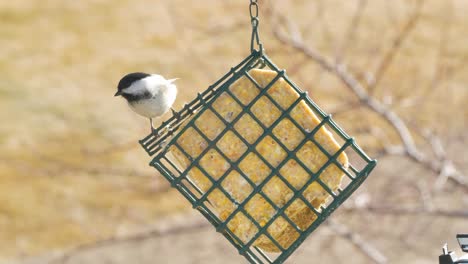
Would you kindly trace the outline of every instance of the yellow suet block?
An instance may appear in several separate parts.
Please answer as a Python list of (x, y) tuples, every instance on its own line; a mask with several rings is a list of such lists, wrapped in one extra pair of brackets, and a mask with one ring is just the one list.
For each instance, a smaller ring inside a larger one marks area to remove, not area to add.
[[(239, 170), (258, 186), (271, 172), (273, 167), (277, 167), (287, 156), (287, 151), (295, 151), (297, 158), (315, 174), (328, 160), (327, 156), (310, 140), (297, 150), (294, 149), (306, 138), (300, 129), (294, 125), (290, 119), (294, 119), (305, 131), (311, 131), (321, 122), (304, 100), (293, 108), (288, 117), (284, 118), (271, 131), (287, 149), (283, 148), (274, 138), (268, 135), (259, 141), (255, 148), (258, 153), (250, 152), (240, 162), (237, 170), (232, 170), (222, 182), (221, 186), (239, 205), (255, 190), (240, 174)], [(249, 113), (244, 113), (233, 127), (249, 144), (254, 143), (264, 132), (262, 126), (253, 119), (251, 114), (260, 120), (264, 127), (270, 127), (279, 117), (284, 109), (288, 109), (300, 96), (284, 79), (279, 78), (267, 92), (283, 110), (276, 107), (268, 97), (262, 96), (250, 109)], [(218, 151), (212, 148), (201, 158), (199, 164), (214, 180), (218, 180), (231, 167), (230, 162), (236, 162), (249, 149), (234, 132), (229, 130), (217, 141), (216, 146), (229, 160), (224, 159)], [(231, 85), (228, 90), (244, 105), (238, 104), (227, 92), (223, 92), (212, 104), (214, 110), (229, 123), (233, 121), (252, 100), (261, 92), (247, 77), (243, 76)], [(173, 144), (170, 149), (182, 171), (188, 168), (192, 160), (198, 157), (209, 145), (194, 128), (189, 128), (178, 138), (177, 143), (191, 157), (187, 156)], [(262, 227), (274, 217), (277, 210), (258, 192), (244, 206), (245, 211)], [(261, 192), (274, 202), (276, 207), (280, 208), (292, 198), (295, 190), (290, 189), (276, 174), (262, 187)], [(300, 235), (285, 218), (280, 216), (267, 229), (268, 233), (286, 250)], [(301, 230), (307, 229), (318, 216), (300, 199), (296, 199), (284, 212)], [(259, 230), (256, 225), (249, 220), (245, 214), (239, 211), (226, 225), (243, 243), (247, 243)], [(301, 189), (311, 176), (294, 159), (290, 159), (281, 168), (279, 172), (296, 190)], [(210, 140), (215, 139), (227, 126), (210, 110), (206, 110), (194, 123)], [(208, 195), (208, 199), (221, 220), (226, 220), (238, 207), (217, 188)], [(304, 199), (317, 209), (331, 197), (319, 183), (313, 182), (303, 192)], [(326, 128), (322, 126), (313, 137), (330, 155), (335, 154), (341, 147)], [(339, 187), (344, 174), (335, 164), (331, 164), (320, 174), (320, 178), (332, 191)], [(213, 184), (198, 167), (192, 167), (187, 176), (202, 192), (206, 192)], [(278, 73), (269, 70), (253, 69), (248, 73), (262, 87), (267, 86)], [(252, 244), (268, 252), (279, 252), (280, 250), (267, 236), (262, 235)], [(336, 160), (347, 170), (349, 160), (343, 151)], [(261, 160), (258, 154), (262, 156), (270, 165)]]

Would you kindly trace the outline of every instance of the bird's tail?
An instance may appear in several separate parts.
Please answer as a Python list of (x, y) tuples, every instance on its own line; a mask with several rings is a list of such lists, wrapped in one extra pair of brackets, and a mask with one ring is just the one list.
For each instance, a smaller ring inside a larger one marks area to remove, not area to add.
[(168, 83), (172, 83), (179, 79), (180, 78), (173, 78), (175, 79), (171, 79), (167, 80)]

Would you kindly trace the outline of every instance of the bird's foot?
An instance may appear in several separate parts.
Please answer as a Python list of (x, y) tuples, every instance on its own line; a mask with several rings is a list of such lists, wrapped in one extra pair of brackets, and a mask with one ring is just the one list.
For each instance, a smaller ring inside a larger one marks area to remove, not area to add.
[(157, 134), (158, 138), (159, 137), (163, 134), (164, 134), (165, 131), (169, 131), (169, 127), (170, 128), (168, 124), (165, 128), (160, 130)]
[(156, 134), (157, 134), (155, 127), (154, 129), (152, 118), (148, 118), (150, 119), (150, 122), (151, 134), (155, 135)]
[(177, 112), (172, 108), (171, 107), (172, 115), (175, 117), (177, 117), (175, 118), (179, 120), (180, 118), (180, 114)]

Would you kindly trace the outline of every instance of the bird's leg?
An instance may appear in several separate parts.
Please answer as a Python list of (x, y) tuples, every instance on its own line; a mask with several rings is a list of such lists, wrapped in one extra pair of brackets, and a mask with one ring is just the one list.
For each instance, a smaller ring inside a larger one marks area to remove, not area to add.
[(175, 115), (176, 119), (180, 119), (180, 114), (176, 112), (172, 107), (171, 110), (174, 117)]
[(149, 118), (150, 122), (151, 132), (154, 133), (155, 131), (155, 127), (154, 129), (152, 118)]
[(154, 129), (152, 118), (148, 118), (150, 119), (151, 129), (152, 134), (156, 134), (156, 138), (160, 137), (163, 132), (164, 131), (160, 131), (157, 133), (155, 133), (156, 131), (155, 127)]

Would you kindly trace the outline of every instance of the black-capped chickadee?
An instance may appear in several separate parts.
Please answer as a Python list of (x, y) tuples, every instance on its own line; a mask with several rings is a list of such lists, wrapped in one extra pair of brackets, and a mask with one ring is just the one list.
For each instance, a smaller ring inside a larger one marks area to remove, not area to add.
[(154, 130), (152, 118), (161, 116), (170, 109), (175, 112), (171, 107), (172, 107), (177, 95), (177, 89), (174, 83), (175, 79), (171, 79), (167, 80), (160, 75), (154, 74), (149, 74), (140, 72), (136, 72), (125, 75), (119, 82), (117, 91), (114, 96), (121, 96), (126, 99), (131, 109), (138, 114), (150, 119), (152, 133)]

